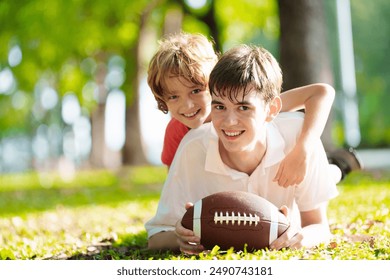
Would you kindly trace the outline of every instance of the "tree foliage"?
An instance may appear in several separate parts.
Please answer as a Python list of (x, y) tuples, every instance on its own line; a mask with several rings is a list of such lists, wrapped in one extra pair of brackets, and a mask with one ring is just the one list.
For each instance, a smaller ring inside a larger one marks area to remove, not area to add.
[[(0, 10), (2, 31), (0, 35), (1, 46), (0, 53), (0, 71), (5, 69), (13, 76), (15, 84), (4, 96), (0, 95), (1, 106), (8, 109), (2, 111), (2, 118), (0, 125), (4, 136), (11, 129), (19, 128), (23, 132), (31, 122), (43, 122), (46, 115), (54, 114), (49, 110), (45, 110), (39, 103), (40, 89), (37, 85), (53, 88), (60, 97), (70, 93), (74, 93), (87, 114), (90, 114), (98, 103), (104, 103), (107, 94), (111, 86), (104, 77), (97, 81), (103, 70), (106, 75), (113, 57), (124, 57), (128, 63), (123, 65), (125, 73), (130, 73), (127, 80), (123, 76), (123, 84), (115, 85), (122, 88), (127, 95), (127, 100), (131, 100), (134, 94), (131, 75), (137, 72), (138, 65), (131, 62), (135, 59), (132, 50), (138, 41), (140, 16), (150, 1), (135, 1), (115, 0), (109, 3), (105, 1), (75, 0), (68, 1), (62, 0), (48, 1), (42, 0), (32, 1), (3, 1), (0, 5)], [(20, 52), (22, 59), (20, 63), (13, 64), (8, 56), (14, 49)], [(27, 101), (24, 106), (12, 106), (12, 100), (17, 90), (19, 97)], [(96, 94), (97, 88), (106, 87), (105, 94)], [(17, 114), (18, 118), (10, 117)]]
[[(77, 96), (85, 114), (90, 117), (97, 104), (104, 103), (106, 95), (113, 85), (102, 79), (98, 82), (101, 72), (107, 72), (114, 62), (123, 66), (122, 81), (117, 85), (126, 95), (127, 104), (133, 114), (138, 114), (137, 108), (130, 108), (133, 104), (138, 102), (136, 80), (138, 75), (144, 75), (149, 60), (156, 49), (157, 41), (166, 31), (167, 21), (172, 20), (176, 15), (180, 15), (181, 29), (188, 32), (200, 32), (214, 38), (218, 52), (222, 52), (234, 45), (241, 43), (259, 44), (267, 48), (278, 58), (280, 27), (277, 0), (252, 1), (248, 0), (235, 1), (207, 0), (204, 6), (195, 9), (188, 0), (142, 0), (138, 1), (114, 0), (109, 2), (101, 0), (5, 0), (0, 2), (0, 104), (0, 137), (21, 133), (31, 134), (40, 123), (46, 123), (54, 120), (58, 122), (59, 105), (51, 109), (42, 108), (42, 90), (46, 88), (53, 89), (58, 96), (58, 105), (63, 96), (71, 92)], [(362, 147), (371, 146), (386, 146), (390, 141), (390, 116), (386, 112), (385, 105), (390, 103), (389, 91), (390, 71), (388, 65), (387, 49), (390, 29), (386, 21), (390, 13), (390, 6), (386, 0), (371, 2), (355, 0), (351, 1), (356, 61), (356, 71), (362, 138)], [(106, 87), (106, 94), (96, 94), (99, 83)], [(4, 79), (11, 76), (12, 83), (7, 86)], [(139, 47), (140, 37), (142, 32), (143, 38)], [(376, 126), (371, 125), (374, 118)], [(143, 54), (138, 57), (140, 50)]]
[(12, 69), (19, 83), (18, 87), (23, 90), (31, 91), (43, 73), (48, 72), (53, 76), (53, 83), (59, 86), (59, 93), (77, 89), (80, 94), (81, 86), (86, 79), (93, 77), (96, 66), (83, 60), (92, 58), (96, 64), (100, 62), (107, 63), (111, 54), (126, 55), (128, 50), (135, 44), (138, 38), (138, 19), (142, 10), (149, 1), (134, 1), (114, 0), (109, 5), (106, 1), (74, 0), (69, 1), (65, 0), (48, 1), (44, 0), (36, 0), (32, 1), (6, 1), (1, 3), (2, 27), (1, 41), (6, 43), (1, 45), (1, 64), (5, 66), (9, 49), (18, 44), (23, 54), (23, 63)]

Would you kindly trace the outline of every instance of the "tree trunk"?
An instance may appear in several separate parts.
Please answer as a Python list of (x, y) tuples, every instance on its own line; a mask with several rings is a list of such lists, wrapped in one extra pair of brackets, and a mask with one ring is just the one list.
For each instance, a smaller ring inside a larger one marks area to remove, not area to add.
[[(107, 74), (107, 70), (104, 63), (99, 63), (98, 70), (96, 76), (96, 82), (98, 85), (98, 102), (97, 106), (95, 110), (91, 116), (92, 142), (92, 147), (90, 157), (90, 162), (93, 167), (98, 168), (104, 168), (115, 169), (121, 166), (121, 155), (119, 152), (111, 150), (108, 146), (105, 139), (105, 129), (106, 131), (105, 122), (105, 114), (107, 97), (108, 93), (104, 83), (105, 78)], [(100, 59), (105, 62), (105, 54), (100, 54)]]
[[(286, 90), (313, 83), (322, 82), (332, 85), (334, 84), (327, 38), (327, 32), (324, 11), (325, 9), (323, 0), (311, 1), (313, 0), (278, 0), (279, 7), (281, 36), (280, 37), (280, 63), (284, 76), (283, 90)], [(331, 122), (332, 116), (330, 115), (322, 136), (322, 140), (327, 151), (333, 149), (331, 133)]]
[(210, 34), (215, 44), (215, 49), (220, 52), (222, 51), (222, 45), (219, 38), (219, 31), (215, 14), (215, 0), (210, 1), (210, 6), (206, 13), (203, 15), (197, 15), (193, 14), (186, 4), (184, 0), (177, 1), (181, 6), (185, 13), (195, 17), (199, 20), (205, 23), (208, 27), (210, 31)]
[(210, 5), (210, 9), (208, 11), (201, 19), (208, 26), (210, 30), (211, 37), (213, 38), (215, 45), (215, 49), (220, 52), (222, 52), (222, 45), (219, 38), (219, 32), (215, 15), (215, 1), (211, 1)]
[(182, 8), (177, 7), (168, 9), (164, 17), (163, 35), (165, 36), (169, 34), (174, 34), (180, 32), (180, 31), (182, 27), (183, 15)]
[(126, 138), (123, 150), (123, 164), (128, 165), (143, 165), (148, 163), (143, 147), (140, 123), (140, 107), (139, 100), (140, 102), (139, 93), (140, 83), (144, 74), (142, 61), (143, 55), (142, 49), (147, 37), (146, 23), (151, 11), (160, 2), (157, 0), (149, 3), (140, 17), (139, 37), (135, 47), (130, 53), (125, 56), (127, 59), (127, 65), (133, 65), (133, 71), (127, 71), (129, 80), (131, 85), (128, 89), (127, 95), (126, 118)]
[(90, 158), (91, 166), (98, 168), (104, 168), (104, 156), (103, 156), (105, 148), (104, 133), (105, 104), (98, 104), (95, 110), (91, 115), (92, 143)]
[[(139, 90), (141, 78), (142, 68), (139, 55), (142, 42), (141, 38), (139, 38), (135, 48), (128, 56), (127, 64), (132, 63), (135, 65), (135, 73), (129, 73), (128, 76), (130, 79), (131, 86), (128, 90), (131, 92), (127, 92), (127, 97), (132, 99), (127, 100), (126, 113), (126, 138), (123, 150), (123, 165), (143, 165), (148, 163), (143, 147), (140, 123), (140, 117)], [(142, 30), (140, 27), (140, 37), (142, 36)]]
[(128, 165), (143, 165), (148, 163), (143, 148), (141, 133), (140, 123), (139, 110), (138, 81), (134, 88), (135, 88), (133, 100), (131, 104), (127, 106), (126, 111), (126, 139), (123, 151), (123, 164)]
[(284, 90), (317, 82), (325, 82), (333, 85), (333, 77), (332, 70), (330, 66), (330, 59), (325, 20), (323, 1), (301, 0), (278, 0), (279, 4), (280, 22), (281, 33), (280, 42), (280, 61), (284, 76)]

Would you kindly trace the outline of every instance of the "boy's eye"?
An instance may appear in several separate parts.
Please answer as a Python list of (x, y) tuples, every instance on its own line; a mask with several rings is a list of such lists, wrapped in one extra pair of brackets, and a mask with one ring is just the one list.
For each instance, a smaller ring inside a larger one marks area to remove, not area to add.
[(222, 105), (216, 105), (213, 107), (217, 110), (223, 110), (224, 108), (224, 106)]
[(193, 94), (197, 94), (202, 91), (199, 89), (195, 89), (190, 92)]
[(244, 111), (251, 109), (247, 106), (243, 105), (244, 106), (240, 106), (239, 109), (239, 110)]
[(169, 97), (168, 95), (168, 100), (173, 100), (178, 98), (178, 96), (176, 95), (170, 95)]

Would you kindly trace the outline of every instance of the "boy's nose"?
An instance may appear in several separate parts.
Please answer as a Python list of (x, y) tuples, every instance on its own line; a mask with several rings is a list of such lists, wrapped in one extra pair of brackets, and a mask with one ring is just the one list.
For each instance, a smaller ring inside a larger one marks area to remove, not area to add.
[(188, 109), (189, 108), (193, 108), (194, 106), (194, 102), (189, 98), (186, 98), (184, 101), (183, 99), (182, 106)]
[(234, 125), (238, 123), (238, 119), (235, 113), (231, 111), (227, 111), (229, 112), (226, 112), (225, 121), (224, 119), (225, 123), (225, 124), (230, 125)]

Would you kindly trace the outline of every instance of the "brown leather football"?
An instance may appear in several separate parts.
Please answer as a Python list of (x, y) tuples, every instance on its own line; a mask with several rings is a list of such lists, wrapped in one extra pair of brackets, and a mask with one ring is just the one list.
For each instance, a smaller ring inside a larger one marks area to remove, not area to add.
[(244, 249), (245, 245), (247, 250), (249, 251), (267, 248), (270, 244), (287, 230), (289, 226), (289, 221), (277, 207), (267, 200), (257, 195), (251, 193), (240, 191), (227, 191), (225, 192), (219, 192), (208, 196), (196, 202), (193, 207), (189, 208), (184, 215), (182, 219), (182, 225), (186, 228), (194, 231), (195, 235), (201, 237), (201, 244), (207, 249), (211, 249), (217, 244), (223, 251), (233, 247), (236, 251)]

